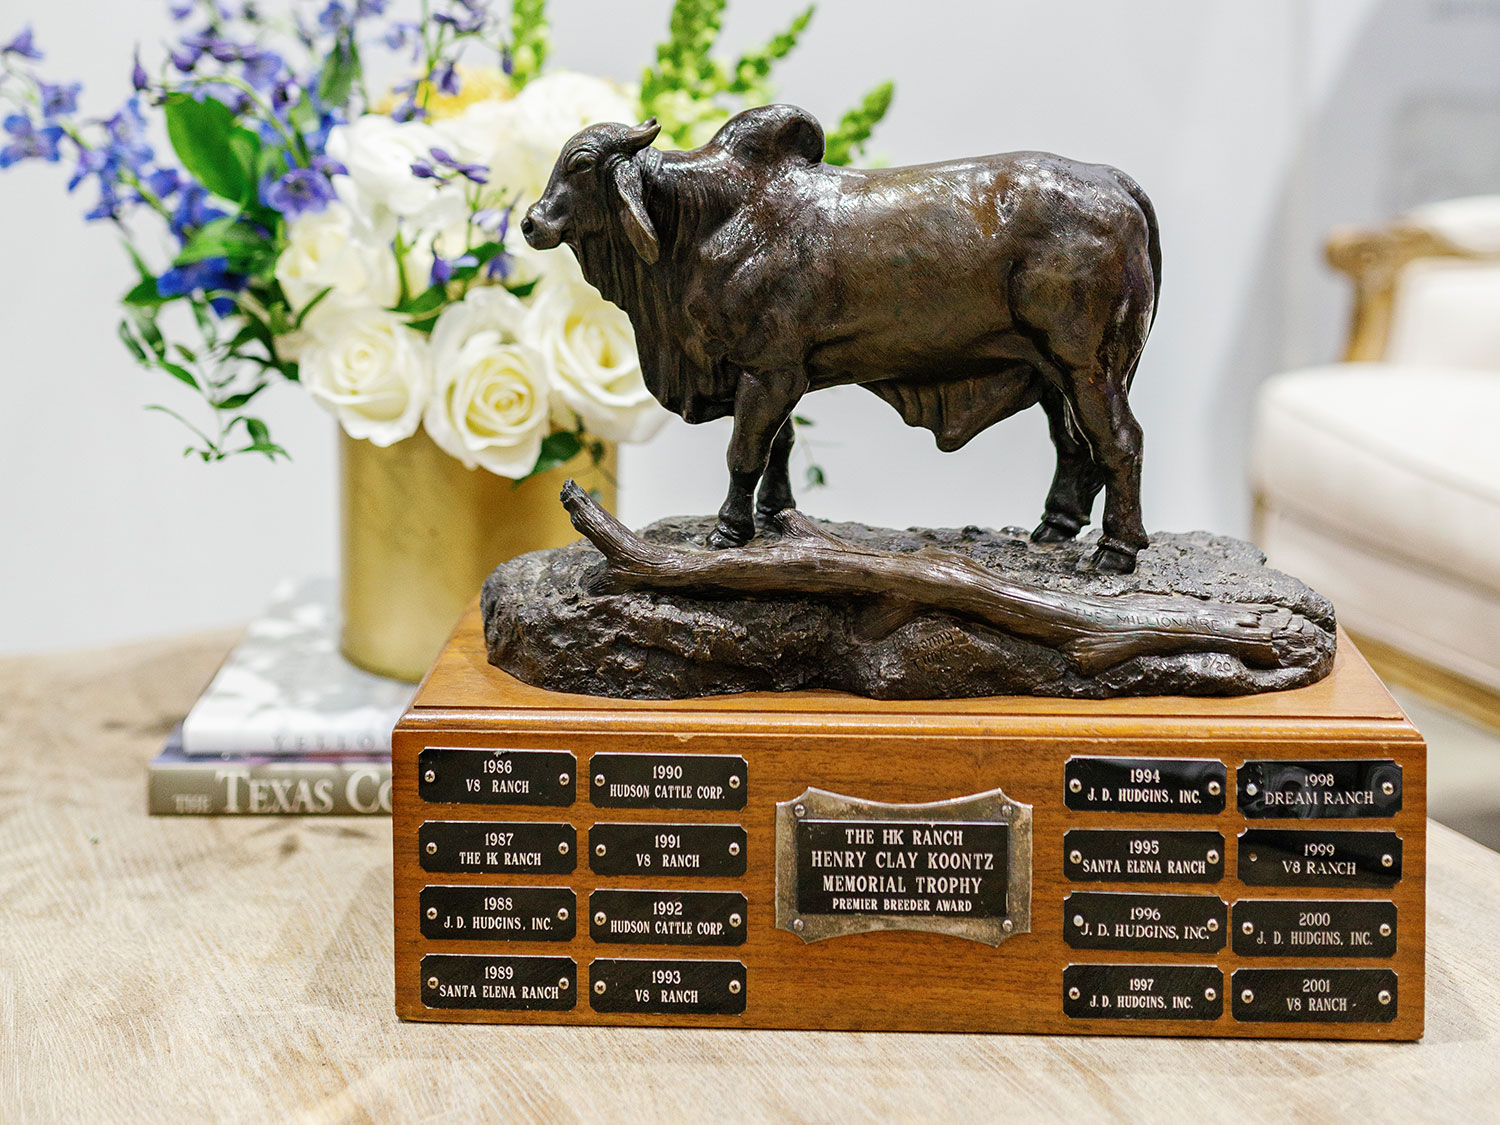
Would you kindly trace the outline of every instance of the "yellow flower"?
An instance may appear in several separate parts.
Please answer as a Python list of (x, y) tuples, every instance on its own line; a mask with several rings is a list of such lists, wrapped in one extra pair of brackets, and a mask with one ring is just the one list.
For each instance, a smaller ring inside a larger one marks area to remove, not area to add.
[[(497, 67), (472, 69), (460, 64), (456, 68), (461, 82), (460, 91), (457, 95), (442, 94), (425, 81), (419, 84), (415, 100), (417, 105), (425, 105), (428, 120), (441, 120), (455, 117), (474, 104), (487, 101), (503, 101), (512, 98), (515, 92), (507, 75)], [(394, 93), (389, 93), (373, 107), (375, 113), (389, 115), (399, 103)]]

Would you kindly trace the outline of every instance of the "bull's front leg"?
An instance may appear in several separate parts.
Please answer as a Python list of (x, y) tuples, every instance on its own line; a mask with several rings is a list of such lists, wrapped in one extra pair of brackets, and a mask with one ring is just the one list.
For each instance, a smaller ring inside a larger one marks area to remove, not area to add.
[(727, 495), (707, 544), (714, 549), (738, 546), (748, 543), (755, 533), (754, 500), (756, 487), (766, 469), (774, 441), (808, 387), (806, 376), (799, 368), (766, 371), (742, 372), (737, 386), (734, 409), (734, 428), (727, 455), (730, 483)]

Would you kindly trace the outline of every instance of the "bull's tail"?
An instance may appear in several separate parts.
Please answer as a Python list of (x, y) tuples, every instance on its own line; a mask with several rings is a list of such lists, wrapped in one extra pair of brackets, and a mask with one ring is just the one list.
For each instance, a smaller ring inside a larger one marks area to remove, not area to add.
[(1148, 253), (1153, 276), (1153, 302), (1151, 324), (1154, 325), (1161, 289), (1161, 252), (1158, 222), (1154, 206), (1140, 185), (1125, 173), (1115, 170), (1115, 174), (1121, 186), (1133, 199), (1142, 212), (1148, 230)]

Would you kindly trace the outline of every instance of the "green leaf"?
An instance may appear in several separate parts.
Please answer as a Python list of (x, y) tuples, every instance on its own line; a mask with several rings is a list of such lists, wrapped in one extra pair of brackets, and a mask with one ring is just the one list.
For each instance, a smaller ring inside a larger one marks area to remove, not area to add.
[(138, 362), (144, 365), (148, 363), (148, 356), (143, 346), (137, 339), (126, 321), (122, 320), (117, 327), (117, 332), (120, 339)]
[(396, 306), (392, 310), (398, 313), (417, 316), (434, 312), (442, 307), (447, 301), (446, 286), (434, 285)]
[(538, 458), (529, 475), (533, 475), (545, 472), (565, 464), (577, 456), (583, 447), (579, 435), (573, 432), (562, 431), (550, 434), (543, 441)]
[(158, 307), (166, 303), (167, 299), (160, 296), (157, 289), (157, 278), (148, 276), (144, 278), (122, 298), (123, 303), (134, 306), (149, 307)]
[(239, 410), (255, 398), (268, 384), (260, 383), (248, 391), (234, 394), (214, 403), (215, 408), (221, 410)]
[(168, 134), (174, 150), (186, 169), (213, 194), (234, 203), (246, 203), (253, 199), (256, 189), (254, 176), (255, 160), (262, 143), (255, 134), (237, 124), (233, 110), (213, 98), (198, 99), (178, 90), (167, 95), (165, 112)]
[(811, 488), (824, 487), (827, 483), (826, 477), (822, 468), (816, 464), (808, 465), (806, 476), (806, 485)]
[(889, 108), (894, 94), (894, 82), (886, 81), (868, 92), (858, 106), (846, 113), (835, 130), (827, 136), (824, 161), (832, 165), (847, 165), (854, 155), (862, 152), (876, 124), (880, 122)]
[(793, 425), (797, 427), (811, 427), (815, 425), (814, 419), (798, 414), (792, 416)]
[(538, 284), (538, 280), (534, 279), (520, 284), (506, 287), (515, 296), (523, 299), (530, 296), (536, 288)]
[(165, 360), (159, 359), (155, 365), (159, 367), (194, 389), (202, 391), (195, 376), (190, 371), (178, 364)]
[(341, 107), (345, 106), (354, 87), (361, 75), (361, 63), (352, 30), (347, 30), (340, 35), (334, 50), (327, 59), (319, 80), (318, 95), (326, 105)]
[(174, 261), (180, 265), (219, 257), (228, 258), (233, 265), (242, 266), (264, 255), (274, 253), (274, 247), (261, 232), (245, 225), (230, 217), (221, 217), (211, 221), (194, 233)]

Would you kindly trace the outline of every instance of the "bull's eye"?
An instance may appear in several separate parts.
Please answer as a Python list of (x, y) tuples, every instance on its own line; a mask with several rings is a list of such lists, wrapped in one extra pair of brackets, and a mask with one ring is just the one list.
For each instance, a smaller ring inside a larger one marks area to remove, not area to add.
[(583, 152), (575, 155), (569, 161), (566, 167), (566, 172), (571, 175), (591, 171), (595, 166), (595, 159), (592, 153)]

